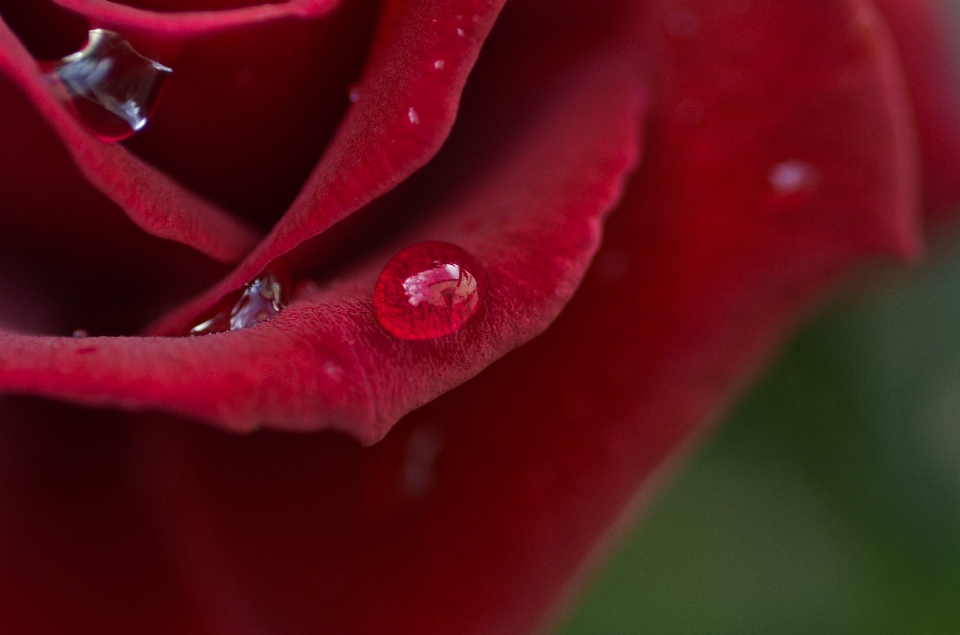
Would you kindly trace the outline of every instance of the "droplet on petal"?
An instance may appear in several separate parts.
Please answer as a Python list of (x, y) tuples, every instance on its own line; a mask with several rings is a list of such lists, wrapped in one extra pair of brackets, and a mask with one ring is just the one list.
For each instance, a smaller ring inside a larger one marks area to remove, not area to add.
[(202, 316), (198, 324), (187, 332), (191, 336), (204, 335), (247, 328), (268, 321), (280, 313), (286, 305), (287, 291), (289, 284), (287, 270), (281, 261), (274, 261), (270, 266), (242, 289), (228, 295)]
[(375, 286), (373, 298), (374, 315), (382, 327), (393, 336), (405, 340), (424, 340), (436, 338), (456, 332), (474, 316), (480, 306), (485, 292), (481, 269), (475, 259), (460, 247), (445, 242), (424, 242), (408, 247), (391, 258), (382, 271)]
[(94, 29), (89, 32), (87, 45), (83, 49), (56, 62), (44, 63), (43, 67), (51, 79), (62, 84), (70, 98), (70, 104), (81, 121), (100, 139), (106, 141), (120, 141), (143, 129), (157, 101), (164, 81), (173, 70), (138, 53), (130, 43), (114, 32), (102, 29)]
[(818, 171), (810, 164), (801, 160), (791, 159), (774, 165), (768, 172), (768, 181), (773, 192), (781, 196), (789, 196), (804, 192), (809, 193), (817, 188), (819, 181)]
[(89, 334), (87, 330), (80, 328), (73, 330), (72, 337), (74, 338), (81, 339), (89, 337)]

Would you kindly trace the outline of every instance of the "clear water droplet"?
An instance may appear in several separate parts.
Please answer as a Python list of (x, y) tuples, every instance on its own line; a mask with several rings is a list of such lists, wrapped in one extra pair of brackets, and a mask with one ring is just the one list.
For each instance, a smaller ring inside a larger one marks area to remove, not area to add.
[(418, 114), (412, 106), (408, 111), (408, 118), (411, 124), (416, 125), (420, 125), (420, 119)]
[(380, 274), (374, 290), (373, 301), (374, 315), (382, 327), (393, 336), (406, 340), (427, 340), (454, 333), (470, 320), (480, 307), (485, 290), (480, 266), (472, 256), (456, 245), (442, 242), (423, 242), (406, 248), (390, 259)]
[(229, 294), (201, 317), (197, 325), (190, 329), (187, 334), (193, 336), (210, 334), (247, 328), (267, 321), (278, 315), (285, 307), (290, 278), (282, 261), (275, 261), (242, 289)]
[(817, 188), (819, 181), (819, 174), (815, 167), (804, 161), (791, 159), (775, 164), (768, 172), (768, 181), (774, 193), (781, 196), (789, 196), (804, 193), (811, 193)]
[(433, 67), (437, 70), (443, 70), (445, 67), (445, 60), (441, 59), (438, 59), (433, 63)]
[(44, 63), (42, 67), (50, 79), (62, 85), (70, 98), (69, 102), (80, 120), (100, 139), (106, 141), (118, 141), (129, 137), (143, 128), (157, 102), (164, 81), (173, 70), (138, 53), (130, 43), (114, 32), (102, 29), (94, 29), (89, 31), (88, 44), (83, 49), (56, 62)]

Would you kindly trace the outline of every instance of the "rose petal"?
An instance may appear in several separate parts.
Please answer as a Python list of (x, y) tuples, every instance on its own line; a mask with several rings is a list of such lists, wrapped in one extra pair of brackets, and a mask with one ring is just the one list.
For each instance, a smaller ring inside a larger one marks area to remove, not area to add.
[(954, 211), (960, 200), (960, 97), (958, 90), (960, 55), (956, 45), (956, 21), (941, 3), (930, 0), (874, 0), (886, 18), (898, 46), (911, 96), (923, 155), (925, 202), (928, 209), (934, 216)]
[[(375, 634), (388, 632), (525, 634), (544, 624), (544, 614), (614, 523), (676, 447), (729, 400), (823, 286), (867, 252), (912, 249), (916, 238), (902, 234), (915, 205), (917, 176), (909, 167), (911, 128), (904, 115), (889, 38), (877, 23), (865, 41), (857, 24), (874, 15), (861, 3), (830, 0), (753, 3), (751, 11), (731, 17), (726, 8), (746, 5), (701, 0), (680, 4), (657, 2), (651, 21), (652, 59), (664, 74), (644, 165), (609, 224), (604, 247), (574, 300), (544, 335), (504, 358), (475, 379), (414, 412), (377, 446), (364, 449), (334, 434), (230, 436), (157, 417), (133, 417), (18, 401), (4, 415), (0, 451), (0, 482), (23, 488), (21, 496), (1, 495), (0, 535), (14, 542), (1, 553), (0, 587), (19, 591), (0, 595), (0, 616), (42, 632), (89, 624), (96, 632), (127, 632), (136, 617), (162, 615), (156, 630), (181, 633), (252, 632)], [(791, 157), (804, 148), (815, 165), (833, 165), (818, 186), (825, 196), (794, 209), (771, 206), (769, 172), (754, 153)], [(115, 486), (128, 483), (131, 470), (139, 474), (159, 523), (159, 537), (141, 527), (140, 499)], [(677, 42), (662, 31), (674, 9), (687, 10), (697, 21), (697, 36)], [(741, 70), (748, 82), (733, 94), (738, 108), (723, 108), (724, 91), (714, 91), (726, 70)], [(704, 99), (703, 118), (674, 120), (678, 97)], [(90, 572), (110, 576), (101, 588), (85, 582)], [(68, 421), (46, 433), (35, 421)], [(131, 527), (137, 534), (96, 531), (101, 527)], [(178, 590), (192, 595), (194, 612), (184, 607)], [(179, 588), (162, 562), (181, 576)], [(730, 152), (704, 153), (718, 144)]]
[[(866, 2), (755, 2), (743, 14), (727, 14), (728, 2), (658, 2), (650, 22), (663, 82), (644, 164), (618, 211), (610, 217), (603, 249), (575, 298), (546, 333), (407, 418), (377, 446), (361, 450), (332, 435), (287, 436), (274, 434), (228, 439), (199, 427), (158, 425), (146, 429), (139, 461), (188, 589), (216, 579), (196, 600), (210, 620), (248, 618), (261, 630), (373, 634), (413, 628), (424, 635), (459, 632), (523, 634), (539, 631), (548, 609), (564, 602), (592, 561), (598, 539), (617, 531), (652, 487), (683, 439), (713, 420), (827, 284), (868, 252), (902, 252), (916, 244), (916, 234), (903, 234), (917, 212), (918, 176), (910, 165), (912, 133), (889, 37)], [(788, 210), (770, 208), (768, 172), (762, 158), (799, 156), (823, 168), (819, 198)], [(676, 9), (696, 18), (697, 36), (678, 41), (663, 30)], [(703, 116), (693, 129), (675, 119), (677, 98), (703, 99)], [(719, 90), (727, 71), (741, 71), (744, 81), (736, 91)]]
[(184, 39), (287, 18), (316, 18), (327, 14), (339, 6), (339, 0), (288, 0), (229, 9), (164, 12), (136, 8), (108, 0), (54, 0), (57, 4), (87, 17), (92, 23), (121, 32), (156, 36), (173, 39)]
[(254, 252), (225, 281), (150, 330), (155, 333), (175, 332), (228, 293), (245, 285), (274, 259), (329, 228), (403, 181), (435, 155), (445, 140), (453, 124), (461, 92), (483, 43), (505, 0), (461, 0), (456, 3), (439, 4), (428, 0), (393, 0), (384, 6), (381, 23), (372, 43), (370, 58), (357, 87), (358, 99), (348, 113), (321, 160), (288, 211)]
[[(637, 82), (631, 56), (621, 49), (603, 50), (544, 87), (533, 80), (526, 96), (520, 86), (506, 121), (516, 126), (516, 114), (535, 118), (516, 134), (506, 156), (492, 157), (455, 178), (457, 199), (441, 203), (437, 216), (346, 275), (257, 328), (197, 338), (89, 338), (82, 341), (0, 334), (0, 385), (7, 389), (72, 399), (88, 404), (164, 408), (240, 430), (262, 425), (307, 429), (334, 428), (347, 431), (368, 444), (379, 439), (400, 416), (473, 375), (502, 354), (537, 334), (550, 322), (573, 292), (599, 240), (599, 216), (611, 206), (635, 157), (638, 114)], [(480, 313), (460, 332), (439, 340), (418, 343), (397, 341), (379, 328), (372, 315), (371, 295), (380, 268), (396, 249), (424, 237), (457, 242), (484, 264), (490, 288)], [(451, 150), (456, 159), (470, 147)]]
[(136, 224), (152, 235), (180, 242), (223, 262), (238, 261), (258, 242), (257, 232), (226, 212), (186, 190), (168, 176), (137, 158), (122, 146), (101, 143), (82, 127), (45, 84), (36, 63), (14, 35), (0, 22), (0, 71), (16, 84), (58, 135), (80, 171), (90, 183), (123, 209)]

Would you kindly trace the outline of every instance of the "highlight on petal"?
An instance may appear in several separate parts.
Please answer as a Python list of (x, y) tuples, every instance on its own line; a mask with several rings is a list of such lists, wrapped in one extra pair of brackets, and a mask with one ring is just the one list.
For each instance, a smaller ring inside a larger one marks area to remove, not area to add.
[(92, 22), (104, 27), (128, 33), (157, 36), (172, 39), (183, 39), (231, 30), (265, 22), (291, 18), (307, 19), (320, 17), (332, 11), (340, 4), (340, 0), (292, 0), (213, 10), (164, 11), (143, 9), (109, 0), (53, 0), (61, 6), (85, 16)]
[(258, 242), (258, 233), (243, 222), (185, 189), (172, 179), (139, 159), (123, 147), (101, 143), (84, 129), (53, 94), (42, 78), (36, 62), (0, 20), (0, 70), (16, 84), (58, 135), (80, 171), (90, 183), (123, 209), (133, 222), (152, 235), (180, 242), (222, 262), (235, 262), (247, 254)]

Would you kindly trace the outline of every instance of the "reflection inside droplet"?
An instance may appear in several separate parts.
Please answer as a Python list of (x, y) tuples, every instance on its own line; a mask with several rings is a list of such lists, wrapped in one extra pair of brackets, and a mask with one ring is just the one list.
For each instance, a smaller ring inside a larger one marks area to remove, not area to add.
[(287, 274), (283, 265), (275, 262), (270, 267), (240, 290), (229, 295), (204, 315), (199, 323), (188, 331), (190, 336), (210, 334), (242, 329), (268, 321), (280, 313), (286, 305)]
[(144, 127), (158, 99), (164, 81), (173, 70), (138, 53), (130, 43), (114, 32), (102, 29), (94, 29), (89, 32), (88, 44), (81, 50), (58, 61), (42, 65), (50, 78), (63, 86), (70, 97), (70, 103), (81, 121), (100, 139), (106, 141), (118, 141), (130, 136)]
[(431, 339), (455, 332), (474, 316), (480, 305), (484, 291), (478, 263), (466, 252), (458, 246), (440, 242), (426, 242), (411, 246), (391, 258), (379, 276), (375, 287), (373, 301), (374, 315), (384, 329), (397, 338), (408, 340), (420, 340)]

